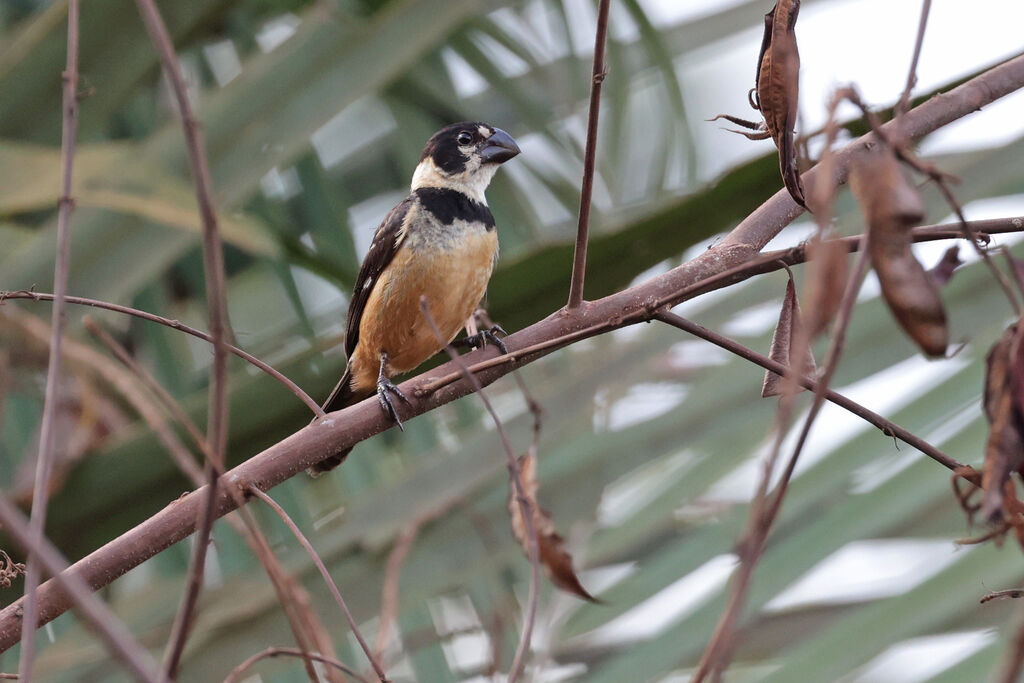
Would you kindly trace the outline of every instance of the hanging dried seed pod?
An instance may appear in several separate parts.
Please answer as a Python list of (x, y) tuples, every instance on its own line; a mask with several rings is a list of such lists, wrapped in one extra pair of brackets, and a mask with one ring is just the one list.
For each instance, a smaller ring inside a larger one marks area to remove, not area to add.
[(756, 88), (752, 93), (751, 104), (762, 113), (767, 131), (775, 142), (779, 152), (780, 168), (785, 186), (794, 200), (800, 205), (806, 208), (804, 193), (798, 169), (794, 135), (799, 99), (799, 79), (800, 61), (795, 32), (795, 28), (800, 4), (799, 0), (780, 0), (765, 16), (765, 29), (759, 60)]
[(897, 321), (925, 354), (934, 357), (944, 356), (948, 345), (948, 332), (945, 311), (935, 282), (913, 255), (911, 228), (923, 221), (924, 213), (919, 193), (907, 180), (892, 149), (888, 145), (877, 144), (853, 159), (850, 174), (850, 184), (868, 224), (869, 256), (880, 281), (883, 296)]
[(984, 469), (982, 475), (982, 486), (985, 490), (981, 511), (987, 521), (996, 521), (1002, 517), (1005, 504), (1005, 489), (1011, 473), (1020, 470), (1024, 462), (1024, 421), (1021, 410), (1022, 386), (1024, 378), (1024, 361), (1021, 357), (1021, 335), (1019, 331), (1024, 328), (1019, 322), (1010, 326), (993, 346), (986, 359), (986, 373), (984, 393), (984, 409), (990, 424), (990, 429), (986, 445)]
[(763, 122), (757, 123), (726, 114), (716, 115), (712, 120), (724, 119), (753, 131), (734, 131), (754, 140), (773, 139), (779, 151), (780, 170), (785, 186), (796, 203), (806, 209), (805, 195), (797, 166), (797, 155), (793, 137), (798, 112), (800, 61), (795, 34), (795, 26), (799, 10), (800, 0), (781, 0), (764, 16), (765, 26), (758, 62), (755, 86), (748, 95), (751, 106), (762, 113)]
[(841, 303), (846, 283), (848, 267), (848, 251), (842, 243), (836, 240), (826, 239), (819, 234), (807, 247), (808, 261), (808, 272), (804, 287), (803, 299), (806, 312), (804, 317), (808, 330), (809, 338), (814, 339), (826, 329), (837, 313)]
[[(783, 365), (796, 368), (794, 341), (798, 338), (798, 329), (802, 325), (800, 308), (793, 278), (789, 277), (778, 323), (772, 338), (769, 353), (771, 359)], [(761, 395), (766, 398), (779, 395), (783, 390), (783, 377), (769, 370), (765, 374)], [(806, 349), (802, 371), (806, 375), (812, 375), (815, 371), (815, 362), (809, 344)], [(798, 384), (794, 386), (799, 391), (805, 390)]]

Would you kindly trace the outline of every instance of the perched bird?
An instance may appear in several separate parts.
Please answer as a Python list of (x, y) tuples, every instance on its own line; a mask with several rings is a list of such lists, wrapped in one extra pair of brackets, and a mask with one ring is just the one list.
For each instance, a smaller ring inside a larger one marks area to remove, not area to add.
[[(409, 402), (389, 378), (395, 374), (410, 371), (442, 349), (420, 307), (421, 296), (425, 296), (432, 316), (448, 343), (468, 321), (484, 295), (499, 250), (494, 220), (484, 194), (499, 165), (521, 152), (511, 135), (485, 123), (461, 122), (443, 128), (428, 140), (412, 179), (410, 194), (391, 210), (376, 231), (357, 278), (348, 313), (345, 347), (348, 358), (346, 371), (322, 408), (327, 412), (339, 410), (376, 393), (383, 408), (401, 425), (392, 397)], [(329, 470), (343, 462), (350, 448), (314, 465), (309, 472), (315, 475)], [(479, 345), (494, 332), (485, 331), (468, 340), (471, 345)]]

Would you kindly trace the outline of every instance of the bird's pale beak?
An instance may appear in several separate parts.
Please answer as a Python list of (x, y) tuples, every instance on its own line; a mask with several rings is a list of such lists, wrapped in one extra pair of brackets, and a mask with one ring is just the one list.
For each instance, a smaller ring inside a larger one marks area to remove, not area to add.
[(521, 151), (513, 138), (507, 133), (500, 129), (495, 129), (494, 133), (486, 142), (480, 153), (484, 163), (502, 163), (518, 155)]

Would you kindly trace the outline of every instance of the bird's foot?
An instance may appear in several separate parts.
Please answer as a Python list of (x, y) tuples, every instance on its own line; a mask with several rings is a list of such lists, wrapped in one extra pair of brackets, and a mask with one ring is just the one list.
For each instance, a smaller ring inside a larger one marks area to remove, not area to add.
[(402, 421), (391, 397), (393, 395), (399, 399), (407, 405), (411, 405), (411, 401), (398, 387), (385, 377), (381, 375), (378, 379), (376, 387), (379, 401), (382, 407), (392, 418), (403, 432), (404, 428)]
[(475, 334), (470, 335), (463, 339), (455, 342), (456, 345), (473, 349), (479, 349), (485, 347), (488, 342), (492, 343), (504, 354), (508, 354), (508, 349), (498, 335), (507, 336), (508, 333), (499, 325), (494, 325), (488, 329), (482, 329)]

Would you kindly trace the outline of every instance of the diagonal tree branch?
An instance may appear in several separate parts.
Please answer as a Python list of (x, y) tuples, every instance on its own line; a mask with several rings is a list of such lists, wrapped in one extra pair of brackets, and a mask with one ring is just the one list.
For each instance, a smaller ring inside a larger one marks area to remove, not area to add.
[[(573, 310), (562, 310), (504, 339), (516, 359), (475, 373), (483, 387), (521, 366), (578, 340), (652, 319), (660, 309), (690, 298), (684, 292), (710, 277), (746, 262), (801, 211), (783, 189), (762, 205), (720, 243), (690, 261), (658, 277)], [(326, 458), (392, 426), (374, 398), (328, 415), (329, 420), (308, 426), (251, 458), (223, 475), (226, 484), (244, 487), (254, 485), (265, 491)], [(154, 516), (80, 560), (70, 569), (96, 588), (106, 585), (132, 568), (194, 532), (200, 502), (210, 493), (205, 487), (180, 498)], [(901, 135), (913, 141), (1024, 86), (1024, 54), (998, 65), (945, 94), (937, 96), (911, 110), (898, 121)], [(426, 393), (422, 389), (457, 370), (451, 362), (402, 383), (406, 394), (417, 398), (408, 409), (413, 417), (472, 392), (472, 385), (461, 379)], [(804, 175), (804, 182), (845, 182), (851, 154), (872, 141), (871, 134), (857, 139), (835, 155), (835, 171), (831, 179), (820, 178), (814, 168)], [(65, 611), (71, 605), (50, 580), (39, 588), (40, 620), (45, 623)], [(20, 601), (0, 610), (0, 651), (7, 649), (17, 641)], [(216, 496), (215, 514), (223, 515), (236, 507), (231, 496), (221, 491)], [(467, 361), (482, 359), (490, 350), (469, 354)]]

